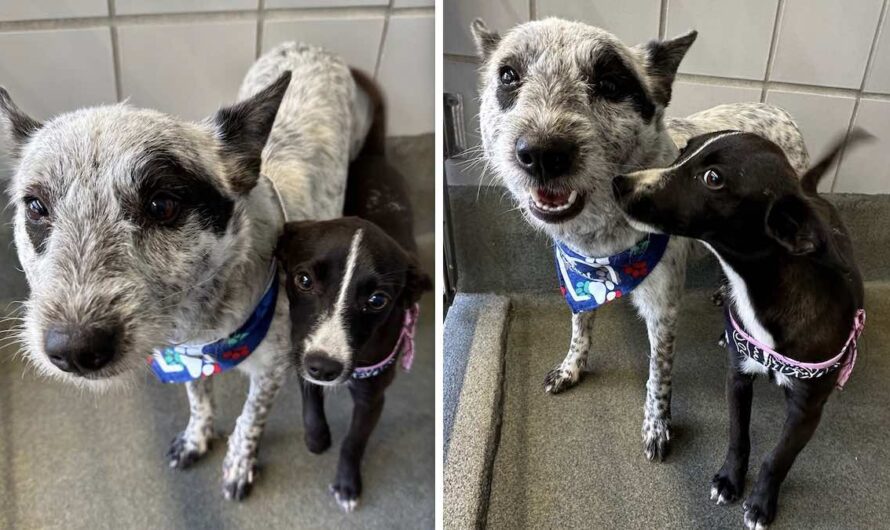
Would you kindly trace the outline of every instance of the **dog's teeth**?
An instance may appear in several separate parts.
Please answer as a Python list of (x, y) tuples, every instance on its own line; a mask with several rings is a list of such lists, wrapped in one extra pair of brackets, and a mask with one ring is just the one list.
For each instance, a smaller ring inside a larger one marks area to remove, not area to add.
[(570, 205), (574, 203), (577, 198), (578, 194), (577, 191), (573, 190), (570, 194), (569, 199), (568, 197), (567, 205)]

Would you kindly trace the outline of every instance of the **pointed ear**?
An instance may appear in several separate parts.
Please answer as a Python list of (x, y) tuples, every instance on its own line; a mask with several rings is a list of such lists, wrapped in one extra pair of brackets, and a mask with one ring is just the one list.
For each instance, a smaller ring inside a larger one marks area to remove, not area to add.
[(654, 40), (642, 46), (643, 57), (646, 62), (646, 70), (655, 101), (665, 107), (669, 104), (672, 93), (672, 86), (678, 68), (689, 48), (697, 38), (697, 31), (693, 30), (685, 34), (669, 40), (658, 41)]
[(824, 226), (807, 200), (797, 195), (785, 195), (772, 202), (768, 208), (766, 216), (766, 234), (794, 255), (800, 255), (812, 253), (824, 246), (827, 239)]
[(501, 39), (500, 35), (496, 32), (489, 30), (481, 18), (476, 18), (471, 25), (471, 31), (473, 35), (479, 57), (485, 62), (491, 54), (496, 48)]
[(412, 257), (407, 273), (405, 293), (406, 293), (405, 299), (409, 307), (418, 302), (424, 293), (433, 289), (433, 284), (429, 275), (422, 271), (419, 265), (414, 257)]
[(811, 194), (816, 194), (819, 183), (827, 171), (842, 152), (848, 147), (864, 141), (873, 141), (875, 137), (863, 129), (855, 126), (846, 137), (842, 136), (835, 141), (824, 156), (801, 177), (801, 186), (804, 191)]
[(13, 101), (5, 88), (0, 87), (0, 140), (13, 161), (17, 161), (24, 146), (31, 137), (43, 124), (33, 119), (23, 112)]
[(238, 193), (247, 193), (254, 187), (258, 179), (261, 166), (261, 155), (273, 125), (278, 109), (290, 82), (291, 72), (284, 73), (269, 86), (250, 98), (220, 110), (213, 116), (212, 121), (217, 130), (222, 145), (223, 155), (230, 166), (230, 176), (232, 188)]

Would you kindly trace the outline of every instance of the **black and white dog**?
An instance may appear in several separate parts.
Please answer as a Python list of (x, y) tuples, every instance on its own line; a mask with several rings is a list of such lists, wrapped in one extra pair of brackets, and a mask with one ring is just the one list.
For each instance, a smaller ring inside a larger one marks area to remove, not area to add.
[(293, 359), (301, 376), (305, 441), (311, 453), (321, 453), (331, 446), (331, 436), (324, 410), (324, 386), (347, 385), (354, 402), (352, 422), (341, 449), (337, 473), (331, 492), (343, 510), (350, 512), (357, 506), (362, 487), (360, 467), (367, 442), (382, 413), (386, 388), (392, 383), (396, 373), (395, 365), (400, 356), (404, 367), (409, 369), (413, 350), (413, 336), (418, 314), (417, 304), (423, 292), (432, 288), (430, 279), (418, 266), (413, 231), (412, 210), (403, 178), (385, 159), (383, 101), (369, 80), (354, 74), (364, 90), (373, 96), (376, 111), (370, 133), (360, 156), (350, 165), (344, 213), (349, 217), (329, 221), (288, 223), (279, 243), (278, 256), (286, 272), (286, 285), (292, 318)]
[[(760, 103), (721, 105), (679, 120), (663, 116), (670, 102), (675, 73), (696, 36), (694, 31), (676, 38), (629, 47), (604, 30), (581, 23), (551, 18), (517, 25), (502, 36), (488, 29), (480, 19), (471, 26), (482, 62), (480, 126), (486, 166), (508, 188), (529, 224), (552, 237), (572, 268), (592, 270), (595, 264), (600, 271), (579, 279), (583, 289), (577, 299), (611, 300), (629, 291), (618, 281), (621, 270), (612, 263), (615, 256), (630, 257), (647, 242), (647, 235), (628, 224), (610, 193), (612, 176), (644, 168), (666, 167), (691, 136), (724, 129), (737, 129), (756, 133), (776, 142), (786, 152), (794, 168), (802, 172), (809, 162), (801, 134), (789, 115), (780, 108)], [(673, 346), (690, 242), (682, 238), (661, 239), (660, 246), (647, 245), (654, 257), (646, 262), (649, 274), (629, 296), (646, 324), (650, 346), (642, 436), (645, 455), (652, 461), (664, 458), (670, 438)], [(556, 395), (579, 382), (592, 348), (593, 310), (573, 306), (571, 343), (564, 359), (545, 376), (545, 390)], [(641, 261), (627, 262), (632, 271)], [(639, 277), (633, 276), (629, 283), (638, 283)], [(661, 251), (660, 261), (653, 250)]]
[[(745, 523), (748, 528), (765, 528), (776, 516), (778, 491), (793, 462), (816, 430), (824, 405), (832, 390), (846, 381), (856, 357), (856, 341), (864, 323), (862, 279), (853, 257), (849, 236), (834, 207), (817, 193), (817, 183), (843, 148), (844, 141), (836, 143), (827, 156), (799, 179), (780, 147), (760, 136), (736, 131), (724, 131), (695, 137), (671, 167), (637, 172), (614, 178), (613, 188), (616, 199), (635, 227), (699, 239), (716, 255), (728, 280), (726, 339), (730, 361), (727, 382), (731, 440), (724, 464), (712, 480), (711, 498), (719, 504), (734, 502), (743, 492), (750, 451), (749, 427), (754, 374), (766, 374), (785, 390), (787, 416), (779, 442), (763, 463), (755, 486), (745, 503)], [(854, 131), (850, 142), (862, 139), (866, 135)]]

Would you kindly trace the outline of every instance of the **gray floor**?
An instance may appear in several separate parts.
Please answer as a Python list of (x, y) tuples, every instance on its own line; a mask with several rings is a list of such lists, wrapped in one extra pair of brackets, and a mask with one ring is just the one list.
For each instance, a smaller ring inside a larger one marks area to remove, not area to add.
[[(13, 345), (0, 349), (0, 528), (32, 529), (165, 528), (432, 528), (434, 524), (434, 380), (434, 298), (429, 294), (423, 301), (414, 368), (410, 374), (400, 373), (388, 393), (385, 412), (368, 446), (363, 472), (365, 490), (359, 510), (343, 515), (326, 490), (334, 476), (339, 443), (345, 433), (351, 409), (346, 389), (330, 394), (327, 407), (335, 446), (324, 455), (312, 455), (304, 446), (297, 382), (291, 378), (276, 402), (260, 450), (260, 475), (251, 496), (240, 505), (223, 500), (221, 492), (221, 467), (225, 449), (224, 435), (231, 431), (246, 394), (246, 380), (236, 373), (221, 375), (215, 383), (219, 438), (210, 453), (190, 471), (168, 470), (164, 456), (169, 441), (187, 423), (188, 411), (184, 387), (163, 385), (145, 375), (141, 383), (128, 391), (96, 396), (38, 378), (20, 359)], [(391, 143), (396, 163), (412, 183), (424, 267), (432, 274), (433, 138), (397, 139)], [(15, 259), (5, 225), (0, 237), (4, 250), (0, 264), (7, 265), (0, 306), (26, 292), (21, 276), (13, 271)]]
[[(708, 481), (721, 464), (725, 453), (727, 416), (724, 396), (725, 352), (714, 344), (722, 328), (721, 312), (709, 303), (710, 290), (693, 290), (687, 293), (675, 350), (672, 451), (664, 463), (649, 463), (642, 454), (640, 432), (647, 368), (645, 327), (626, 303), (611, 304), (597, 310), (591, 371), (577, 387), (556, 397), (543, 393), (543, 375), (561, 359), (570, 336), (569, 310), (559, 297), (519, 296), (514, 298), (507, 344), (502, 428), (494, 465), (487, 522), (489, 528), (601, 527), (618, 528), (742, 528), (741, 505), (717, 506), (710, 502)], [(830, 398), (821, 426), (790, 472), (780, 496), (780, 514), (773, 528), (887, 528), (890, 523), (890, 391), (890, 283), (870, 283), (867, 288), (868, 327), (861, 344), (861, 356), (846, 390)], [(748, 478), (749, 491), (762, 458), (777, 438), (784, 417), (782, 391), (760, 380), (755, 388), (752, 428), (752, 463)]]

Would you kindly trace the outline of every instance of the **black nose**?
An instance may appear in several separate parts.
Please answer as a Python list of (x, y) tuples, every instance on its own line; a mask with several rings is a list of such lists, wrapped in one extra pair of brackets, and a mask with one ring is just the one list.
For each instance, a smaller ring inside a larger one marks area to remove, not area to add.
[(576, 144), (563, 139), (552, 139), (536, 142), (520, 136), (515, 145), (516, 160), (525, 171), (533, 176), (546, 180), (566, 175), (571, 170), (578, 151)]
[(612, 185), (613, 194), (616, 199), (620, 199), (630, 193), (633, 188), (633, 183), (632, 179), (625, 175), (618, 175), (613, 178)]
[(111, 328), (54, 327), (46, 331), (44, 339), (44, 347), (47, 355), (52, 363), (60, 369), (67, 372), (84, 374), (96, 371), (107, 365), (112, 359), (117, 347), (117, 331)]
[(344, 368), (343, 364), (321, 353), (308, 353), (304, 359), (305, 371), (314, 379), (327, 382), (337, 379), (341, 374)]

